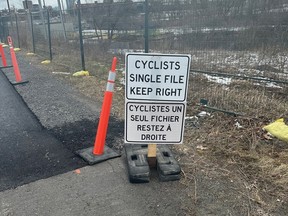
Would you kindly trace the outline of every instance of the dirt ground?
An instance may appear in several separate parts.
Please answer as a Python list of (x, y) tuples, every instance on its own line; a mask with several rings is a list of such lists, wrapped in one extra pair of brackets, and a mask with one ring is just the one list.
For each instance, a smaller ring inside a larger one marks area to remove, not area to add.
[[(288, 117), (288, 86), (283, 85), (278, 88), (267, 87), (262, 83), (255, 85), (255, 82), (239, 80), (233, 80), (228, 86), (210, 81), (204, 76), (191, 73), (190, 77), (187, 108), (187, 118), (185, 126), (184, 141), (183, 145), (177, 145), (171, 146), (182, 168), (182, 177), (180, 181), (187, 189), (187, 193), (194, 204), (184, 206), (189, 215), (288, 215), (288, 144), (268, 135), (262, 128), (266, 125), (281, 117)], [(57, 72), (57, 78), (65, 80), (70, 83), (81, 92), (92, 100), (102, 101), (110, 64), (110, 58), (96, 60), (92, 63), (88, 61), (90, 76), (78, 77), (71, 76), (75, 71), (73, 64), (63, 57), (48, 65), (40, 65), (41, 57), (29, 57), (30, 61), (52, 72)], [(109, 127), (111, 135), (117, 131), (120, 140), (123, 140), (123, 129), (121, 125), (124, 121), (124, 87), (123, 83), (124, 73), (124, 58), (120, 55), (117, 73), (117, 78), (112, 110), (112, 123)], [(237, 113), (235, 116), (224, 112), (211, 110), (199, 105), (200, 99), (207, 99), (209, 106)], [(207, 115), (199, 116), (200, 111), (206, 111)], [(121, 150), (124, 145), (116, 147)], [(194, 210), (195, 205), (200, 210)]]

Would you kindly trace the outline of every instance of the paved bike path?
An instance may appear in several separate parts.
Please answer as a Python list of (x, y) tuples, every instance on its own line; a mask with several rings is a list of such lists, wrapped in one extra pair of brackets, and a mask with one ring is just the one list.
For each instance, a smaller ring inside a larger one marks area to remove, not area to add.
[(34, 114), (29, 109), (21, 97), (6, 77), (2, 69), (0, 71), (0, 191), (12, 188), (34, 181), (62, 173), (84, 166), (84, 162), (74, 154), (63, 146), (61, 142), (54, 138), (53, 135), (43, 128)]

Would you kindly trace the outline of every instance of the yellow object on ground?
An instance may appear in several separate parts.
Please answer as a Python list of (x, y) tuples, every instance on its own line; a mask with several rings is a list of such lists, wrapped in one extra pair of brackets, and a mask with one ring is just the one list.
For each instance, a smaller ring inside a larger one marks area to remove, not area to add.
[(288, 142), (288, 125), (285, 124), (284, 119), (285, 118), (281, 118), (270, 124), (264, 127), (264, 129), (270, 133), (274, 136), (283, 141)]
[(19, 48), (14, 48), (15, 53), (16, 52), (21, 51), (21, 49)]
[(52, 62), (49, 60), (45, 60), (40, 63), (42, 64), (48, 64)]
[(75, 76), (89, 76), (89, 72), (87, 71), (82, 71), (84, 70), (76, 72), (72, 75)]
[(28, 56), (36, 55), (34, 53), (27, 53), (27, 57)]
[(5, 48), (9, 46), (7, 44), (3, 44), (2, 47)]

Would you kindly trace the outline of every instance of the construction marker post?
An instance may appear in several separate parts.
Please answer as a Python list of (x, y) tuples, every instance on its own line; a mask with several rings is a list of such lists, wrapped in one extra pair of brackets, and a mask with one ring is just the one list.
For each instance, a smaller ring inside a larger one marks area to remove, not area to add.
[(112, 149), (105, 145), (106, 138), (109, 120), (112, 103), (114, 87), (116, 75), (116, 69), (117, 59), (118, 58), (114, 57), (112, 62), (111, 71), (109, 71), (109, 74), (106, 89), (104, 96), (102, 107), (100, 115), (96, 137), (94, 144), (94, 147), (92, 147), (75, 152), (91, 165), (110, 159), (121, 156), (117, 153), (112, 150)]
[(104, 151), (104, 148), (106, 137), (108, 125), (109, 120), (113, 94), (115, 81), (116, 75), (116, 69), (117, 59), (115, 56), (113, 59), (111, 70), (108, 77), (107, 84), (101, 111), (96, 138), (94, 145), (93, 155), (102, 155)]
[(15, 52), (14, 50), (12, 38), (9, 35), (7, 38), (10, 50), (11, 59), (13, 68), (14, 69), (15, 79), (17, 81), (12, 84), (14, 85), (23, 84), (29, 82), (27, 81), (22, 81), (22, 78), (18, 64)]
[(2, 44), (0, 44), (0, 52), (2, 61), (3, 67), (7, 67), (7, 62), (4, 49)]
[(182, 144), (183, 142), (187, 96), (191, 57), (190, 55), (175, 54), (127, 53), (125, 59), (125, 66), (126, 70), (125, 77), (125, 123), (124, 132), (125, 150), (127, 159), (129, 178), (130, 182), (149, 182), (149, 168), (156, 166), (160, 181), (165, 181), (180, 180), (181, 169), (167, 145), (168, 144)]

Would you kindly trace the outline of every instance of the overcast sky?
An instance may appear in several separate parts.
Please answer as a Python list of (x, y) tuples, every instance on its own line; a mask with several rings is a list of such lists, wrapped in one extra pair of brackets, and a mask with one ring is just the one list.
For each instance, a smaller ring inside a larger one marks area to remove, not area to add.
[[(23, 8), (22, 0), (8, 0), (10, 4), (10, 7), (14, 6), (15, 8), (20, 9), (18, 8)], [(57, 6), (57, 0), (44, 0), (46, 4), (46, 5)], [(0, 0), (0, 10), (7, 8), (7, 0)], [(92, 3), (96, 0), (81, 0), (81, 3)], [(38, 0), (32, 0), (33, 4), (38, 4)], [(59, 0), (61, 1), (59, 2), (63, 1), (64, 7), (66, 7), (66, 0)], [(98, 0), (98, 2), (103, 2), (100, 0)], [(43, 0), (41, 0), (41, 1), (43, 5)]]

